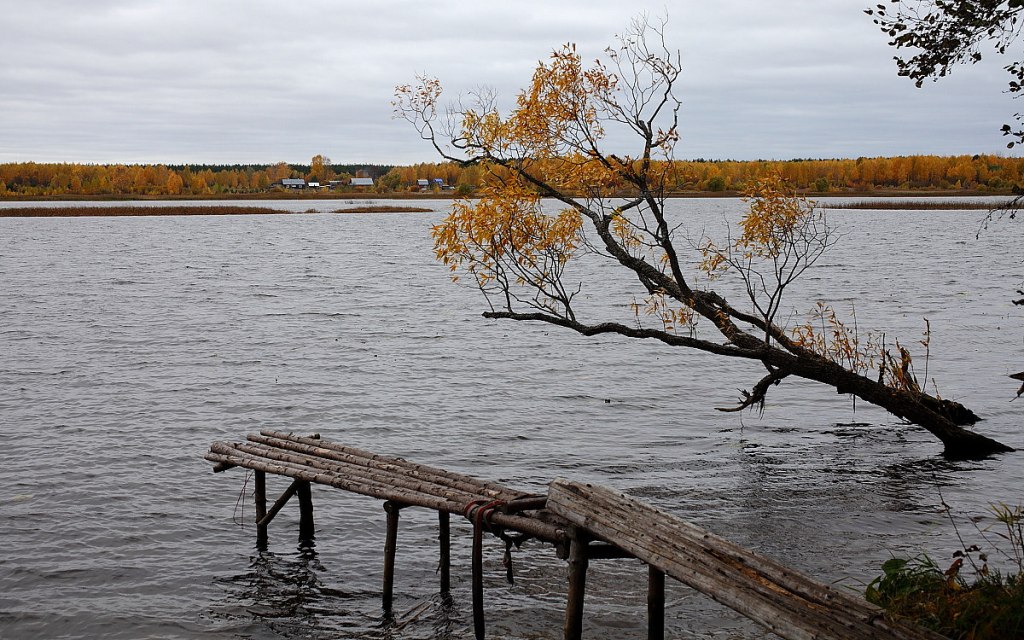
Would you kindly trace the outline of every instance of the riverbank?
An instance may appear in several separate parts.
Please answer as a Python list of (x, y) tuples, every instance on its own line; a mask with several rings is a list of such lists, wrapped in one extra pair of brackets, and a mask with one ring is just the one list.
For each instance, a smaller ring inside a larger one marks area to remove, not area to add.
[(394, 206), (357, 206), (327, 211), (312, 209), (300, 212), (266, 207), (232, 206), (172, 205), (170, 206), (89, 206), (67, 207), (36, 207), (0, 208), (0, 217), (44, 217), (135, 216), (197, 216), (220, 215), (265, 215), (288, 214), (293, 215), (327, 213), (349, 214), (356, 213), (411, 213), (430, 212), (434, 209), (422, 207)]
[[(29, 196), (6, 194), (0, 198), (0, 202), (67, 202), (90, 201), (181, 201), (185, 202), (202, 201), (220, 201), (331, 200), (354, 201), (377, 200), (453, 200), (460, 197), (454, 191), (377, 193), (365, 192), (338, 192), (314, 190), (290, 190), (256, 193), (233, 193), (171, 196), (165, 195), (111, 194), (44, 196)], [(1008, 197), (1014, 195), (1010, 190), (964, 190), (942, 189), (929, 190), (895, 189), (887, 190), (877, 189), (869, 191), (830, 191), (826, 192), (806, 191), (800, 194), (811, 199), (852, 198), (952, 198), (1001, 196)], [(734, 190), (717, 191), (680, 191), (668, 193), (666, 197), (674, 199), (705, 198), (732, 198), (743, 197), (743, 192)]]

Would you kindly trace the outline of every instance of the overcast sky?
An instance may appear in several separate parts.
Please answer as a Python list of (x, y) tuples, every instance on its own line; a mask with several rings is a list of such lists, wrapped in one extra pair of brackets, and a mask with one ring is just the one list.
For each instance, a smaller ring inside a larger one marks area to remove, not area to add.
[(994, 56), (921, 89), (898, 75), (885, 37), (862, 11), (870, 0), (678, 0), (666, 2), (583, 0), (492, 2), (477, 0), (359, 2), (314, 0), (297, 3), (257, 0), (0, 0), (0, 162), (306, 163), (318, 152), (338, 163), (406, 164), (436, 159), (408, 124), (390, 117), (393, 88), (424, 72), (440, 78), (451, 95), (485, 85), (511, 100), (528, 81), (537, 62), (562, 43), (575, 42), (586, 60), (599, 56), (637, 13), (668, 14), (667, 39), (682, 55), (682, 138), (677, 157), (739, 159), (1007, 152), (998, 128), (1022, 107), (1005, 94), (1007, 78)]

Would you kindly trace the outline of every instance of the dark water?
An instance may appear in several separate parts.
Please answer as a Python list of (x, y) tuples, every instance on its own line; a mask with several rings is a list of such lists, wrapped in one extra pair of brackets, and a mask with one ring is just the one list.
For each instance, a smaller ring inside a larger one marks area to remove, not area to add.
[[(814, 385), (788, 381), (772, 393), (765, 415), (716, 413), (761, 376), (758, 367), (621, 339), (586, 339), (548, 327), (486, 321), (476, 292), (452, 284), (432, 256), (428, 231), (446, 204), (436, 201), (437, 213), (418, 215), (0, 219), (0, 638), (471, 638), (467, 527), (455, 523), (454, 604), (437, 601), (434, 513), (403, 510), (396, 587), (398, 627), (384, 624), (379, 605), (384, 514), (378, 501), (314, 487), (318, 537), (314, 549), (297, 548), (297, 509), (289, 508), (272, 524), (270, 550), (258, 553), (243, 470), (214, 475), (202, 456), (214, 439), (238, 440), (263, 427), (307, 433), (536, 490), (555, 477), (599, 482), (627, 491), (827, 581), (859, 589), (891, 554), (926, 552), (943, 561), (956, 547), (955, 531), (938, 509), (942, 499), (953, 506), (966, 541), (983, 543), (968, 521), (993, 501), (1021, 502), (1022, 453), (970, 464), (945, 462), (928, 434)], [(1001, 227), (974, 240), (979, 212), (856, 212), (831, 213), (846, 237), (789, 301), (801, 310), (828, 298), (846, 315), (854, 303), (859, 329), (882, 329), (918, 351), (925, 316), (933, 327), (929, 373), (943, 396), (963, 400), (983, 416), (982, 431), (1020, 448), (1024, 400), (1010, 403), (1016, 385), (1006, 376), (1023, 368), (1021, 311), (1009, 302), (1023, 279), (1020, 226)], [(565, 566), (545, 547), (529, 544), (516, 555), (516, 585), (506, 585), (496, 540), (486, 553), (488, 632), (499, 638), (561, 638)], [(643, 638), (645, 572), (633, 561), (594, 562), (588, 586), (586, 634), (589, 638)], [(762, 632), (674, 582), (669, 585), (668, 630), (672, 637), (760, 637)], [(629, 319), (627, 284), (600, 263), (584, 265), (601, 281), (583, 300)], [(715, 224), (737, 200), (674, 202), (676, 213)], [(286, 484), (271, 477), (270, 492), (276, 495)]]

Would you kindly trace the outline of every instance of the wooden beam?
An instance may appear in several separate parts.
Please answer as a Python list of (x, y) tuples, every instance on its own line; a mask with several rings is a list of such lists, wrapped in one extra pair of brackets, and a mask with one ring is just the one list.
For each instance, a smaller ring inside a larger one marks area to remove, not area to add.
[(547, 508), (589, 534), (625, 549), (647, 564), (692, 587), (764, 626), (781, 637), (796, 640), (815, 638), (917, 640), (937, 640), (943, 637), (921, 628), (888, 621), (881, 610), (861, 599), (816, 581), (794, 570), (612, 489), (557, 479), (550, 486)]
[(602, 543), (590, 543), (587, 548), (587, 552), (589, 560), (618, 559), (632, 559), (636, 556), (614, 545)]
[(264, 516), (257, 521), (257, 525), (262, 525), (265, 529), (276, 515), (285, 505), (296, 492), (298, 485), (301, 481), (293, 481), (285, 491), (266, 512)]
[[(401, 503), (429, 508), (440, 511), (462, 514), (466, 506), (466, 502), (408, 489), (397, 489), (388, 483), (388, 477), (384, 475), (373, 479), (324, 470), (298, 463), (271, 459), (244, 452), (229, 443), (215, 442), (204, 458), (215, 463), (225, 463), (334, 487), (384, 500), (394, 500)], [(540, 540), (557, 544), (564, 539), (564, 527), (532, 517), (507, 514), (495, 511), (488, 515), (488, 521), (507, 529), (527, 534)]]

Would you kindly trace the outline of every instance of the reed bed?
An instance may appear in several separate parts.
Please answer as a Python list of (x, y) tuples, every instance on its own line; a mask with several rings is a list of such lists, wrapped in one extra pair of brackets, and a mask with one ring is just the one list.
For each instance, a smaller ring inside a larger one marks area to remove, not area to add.
[(966, 200), (939, 200), (935, 201), (921, 200), (881, 201), (868, 200), (849, 202), (831, 202), (818, 200), (817, 206), (830, 209), (886, 210), (988, 210), (1002, 207), (1002, 203), (990, 203)]
[(152, 216), (215, 215), (245, 215), (288, 214), (295, 213), (289, 211), (264, 207), (238, 206), (217, 206), (99, 206), (77, 207), (28, 207), (0, 209), (0, 217), (79, 217), (102, 216)]
[(359, 206), (334, 210), (333, 213), (408, 213), (433, 212), (432, 208), (406, 206), (384, 205), (368, 205), (366, 206)]

